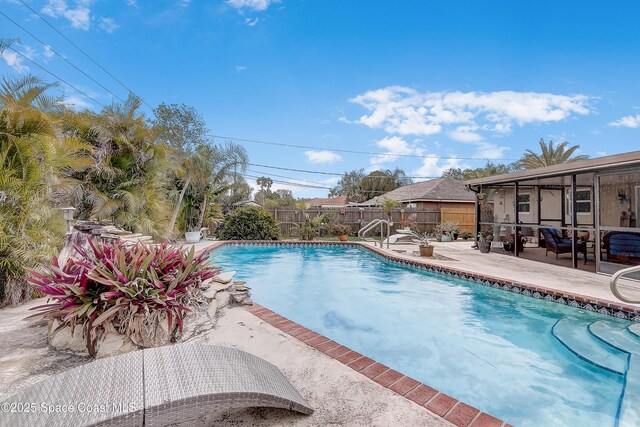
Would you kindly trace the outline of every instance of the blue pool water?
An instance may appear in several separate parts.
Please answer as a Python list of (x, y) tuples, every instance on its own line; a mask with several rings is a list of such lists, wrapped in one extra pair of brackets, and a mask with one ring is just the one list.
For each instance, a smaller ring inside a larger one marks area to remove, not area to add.
[(577, 357), (560, 343), (550, 331), (560, 318), (585, 322), (604, 320), (625, 325), (623, 321), (561, 305), (393, 264), (363, 249), (353, 247), (305, 246), (290, 245), (280, 246), (241, 245), (222, 247), (212, 253), (213, 263), (225, 270), (238, 270), (236, 278), (247, 281), (256, 302), (296, 322), (477, 408), (517, 426), (614, 426), (624, 380), (623, 376), (597, 367)]

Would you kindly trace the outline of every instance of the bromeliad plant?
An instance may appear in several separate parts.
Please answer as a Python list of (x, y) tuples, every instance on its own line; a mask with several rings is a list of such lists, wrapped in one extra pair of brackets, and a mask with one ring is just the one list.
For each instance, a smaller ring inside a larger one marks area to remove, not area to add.
[(128, 337), (137, 345), (147, 346), (149, 331), (161, 327), (166, 336), (172, 337), (178, 332), (182, 332), (184, 318), (190, 310), (188, 306), (191, 300), (197, 297), (202, 283), (218, 274), (220, 270), (210, 266), (205, 255), (196, 256), (193, 248), (189, 251), (164, 244), (156, 246), (140, 244), (132, 247), (89, 240), (89, 251), (77, 247), (79, 258), (69, 258), (62, 267), (55, 256), (47, 274), (31, 271), (29, 281), (36, 285), (37, 289), (49, 297), (48, 304), (33, 308), (42, 312), (44, 318), (57, 320), (62, 324), (57, 328), (70, 327), (73, 332), (77, 326), (82, 327), (87, 349), (91, 357), (96, 354), (98, 341), (108, 330), (114, 330)]

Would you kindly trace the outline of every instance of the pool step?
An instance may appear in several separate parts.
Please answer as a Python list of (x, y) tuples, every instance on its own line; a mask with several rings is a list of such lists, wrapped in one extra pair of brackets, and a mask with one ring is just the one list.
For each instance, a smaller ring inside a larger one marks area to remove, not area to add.
[(640, 355), (640, 338), (629, 331), (626, 326), (603, 320), (599, 320), (589, 325), (589, 331), (597, 338), (613, 347), (625, 352)]
[(588, 327), (591, 321), (565, 317), (561, 319), (553, 326), (552, 331), (553, 336), (557, 339), (568, 349), (580, 358), (592, 364), (612, 372), (624, 375), (627, 365), (627, 355), (617, 350), (604, 345), (589, 332)]
[(618, 422), (616, 427), (637, 427), (640, 419), (640, 407), (637, 403), (637, 396), (640, 396), (640, 355), (636, 354), (629, 354), (629, 368), (625, 378), (625, 383), (623, 395), (622, 394), (618, 415)]
[(634, 335), (640, 338), (640, 323), (635, 323), (629, 326), (628, 327), (629, 332), (630, 332)]

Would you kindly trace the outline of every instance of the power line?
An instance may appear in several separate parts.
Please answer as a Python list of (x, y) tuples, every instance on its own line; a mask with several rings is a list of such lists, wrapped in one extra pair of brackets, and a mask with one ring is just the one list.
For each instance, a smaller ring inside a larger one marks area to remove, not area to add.
[(293, 177), (285, 176), (274, 174), (270, 172), (257, 171), (253, 170), (249, 170), (247, 171), (256, 174), (266, 174), (271, 177), (271, 176), (281, 178), (297, 181), (299, 181), (310, 184), (318, 185), (323, 186), (328, 184), (324, 183), (295, 178)]
[[(320, 186), (310, 185), (306, 184), (302, 184), (274, 179), (271, 180), (275, 183), (277, 183), (289, 185), (306, 188), (323, 189), (330, 190), (331, 188), (330, 187)], [(261, 177), (247, 174), (239, 174), (241, 175), (248, 178), (257, 179)]]
[(112, 78), (122, 86), (129, 92), (135, 95), (142, 100), (143, 103), (153, 110), (153, 107), (146, 102), (145, 99), (138, 95), (121, 81), (101, 65), (82, 49), (64, 34), (60, 31), (41, 15), (30, 6), (22, 0), (19, 0), (22, 4), (43, 21), (49, 26), (84, 55), (91, 61)]
[(124, 100), (103, 85), (88, 74), (79, 68), (74, 64), (68, 60), (62, 55), (55, 50), (48, 44), (44, 42), (39, 38), (4, 13), (5, 12), (0, 11), (0, 14), (10, 21), (43, 45), (47, 49), (51, 50), (52, 52), (85, 76), (98, 85), (103, 89), (122, 102), (124, 102)]
[(279, 143), (248, 139), (229, 137), (230, 136), (212, 135), (212, 137), (236, 141), (254, 143), (268, 145), (287, 147), (305, 149), (314, 149), (333, 152), (371, 155), (416, 158), (426, 159), (427, 158), (443, 159), (462, 160), (518, 160), (514, 158), (500, 158), (493, 159), (478, 157), (466, 157), (444, 156), (427, 155), (407, 154), (384, 153), (352, 150), (326, 148), (303, 145)]
[[(272, 178), (273, 183), (276, 183), (301, 187), (319, 189), (326, 189), (330, 190), (333, 188), (321, 186), (317, 186), (301, 184), (293, 182), (280, 180), (273, 180)], [(355, 192), (359, 194), (386, 194), (391, 190), (356, 190)], [(245, 174), (238, 174), (246, 178), (258, 179), (264, 176), (269, 177), (276, 176), (280, 176), (278, 175), (267, 174), (260, 176)], [(252, 171), (255, 173), (261, 173), (258, 171)]]
[[(317, 174), (333, 176), (343, 176), (344, 174), (340, 173), (336, 173), (316, 171), (288, 168), (257, 164), (249, 163), (247, 165), (272, 169), (291, 171), (305, 173)], [(441, 177), (431, 176), (404, 176), (401, 178), (416, 179), (435, 179)], [(384, 176), (367, 176), (364, 178), (374, 178), (387, 179), (391, 176), (386, 175)]]
[(79, 93), (83, 95), (97, 104), (105, 108), (105, 105), (96, 100), (81, 90), (72, 85), (44, 67), (34, 61), (18, 51), (10, 46), (8, 48), (25, 59), (49, 74), (64, 84), (68, 86)]

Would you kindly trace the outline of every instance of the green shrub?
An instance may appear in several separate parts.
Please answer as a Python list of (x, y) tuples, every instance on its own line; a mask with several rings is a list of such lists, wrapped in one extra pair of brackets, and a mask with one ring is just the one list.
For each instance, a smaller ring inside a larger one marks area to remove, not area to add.
[(278, 227), (276, 222), (270, 214), (265, 210), (261, 208), (249, 206), (237, 209), (233, 214), (230, 214), (218, 228), (216, 232), (218, 238), (224, 240), (278, 240)]

